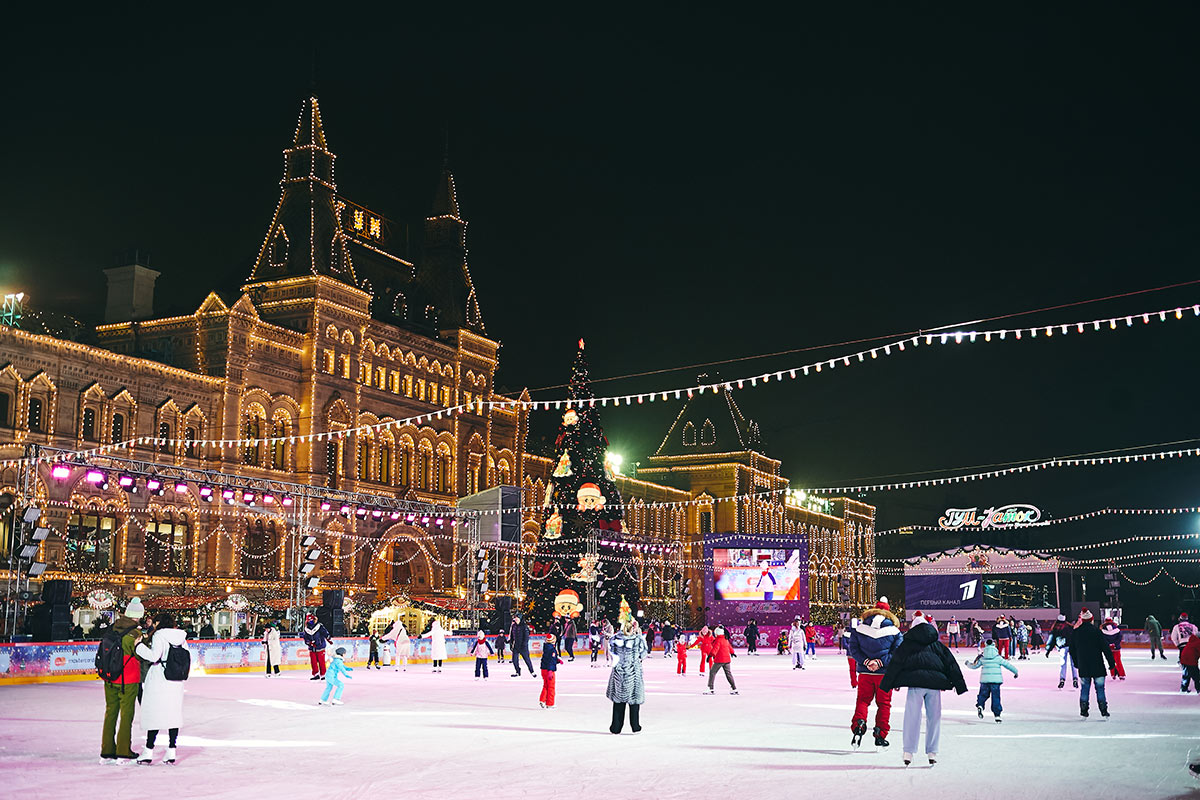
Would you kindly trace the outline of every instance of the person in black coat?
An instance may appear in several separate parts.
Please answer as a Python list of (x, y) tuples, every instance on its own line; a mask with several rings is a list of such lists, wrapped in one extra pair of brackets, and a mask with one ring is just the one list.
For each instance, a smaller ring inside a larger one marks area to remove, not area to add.
[(936, 627), (920, 612), (916, 612), (909, 630), (893, 654), (879, 689), (886, 692), (901, 686), (908, 687), (903, 725), (904, 761), (906, 765), (911, 762), (919, 741), (923, 707), (926, 718), (925, 750), (930, 764), (936, 763), (940, 740), (941, 704), (941, 692), (952, 688), (960, 695), (966, 693), (967, 689), (961, 670), (951, 651), (941, 642)]
[(744, 634), (747, 646), (747, 654), (753, 653), (757, 655), (757, 646), (759, 634), (759, 629), (754, 619), (750, 619), (744, 630)]
[(1110, 669), (1115, 669), (1115, 660), (1108, 644), (1103, 635), (1095, 626), (1092, 612), (1085, 608), (1081, 613), (1069, 638), (1069, 649), (1081, 678), (1080, 713), (1081, 717), (1089, 717), (1090, 686), (1095, 683), (1097, 704), (1103, 717), (1109, 717), (1105, 688), (1105, 679)]
[(515, 615), (510, 629), (509, 638), (512, 654), (512, 661), (515, 671), (511, 677), (519, 677), (521, 673), (520, 668), (520, 659), (523, 657), (531, 675), (536, 676), (529, 653), (529, 630), (520, 615)]

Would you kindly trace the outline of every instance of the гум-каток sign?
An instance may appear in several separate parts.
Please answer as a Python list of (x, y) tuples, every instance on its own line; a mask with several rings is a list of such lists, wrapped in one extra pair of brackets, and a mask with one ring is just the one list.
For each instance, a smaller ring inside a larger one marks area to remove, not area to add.
[(1028, 504), (1012, 504), (1004, 506), (993, 507), (980, 511), (978, 507), (956, 509), (950, 507), (938, 521), (939, 528), (951, 530), (968, 528), (989, 529), (997, 529), (1017, 527), (1038, 524), (1042, 517), (1042, 511), (1035, 506)]

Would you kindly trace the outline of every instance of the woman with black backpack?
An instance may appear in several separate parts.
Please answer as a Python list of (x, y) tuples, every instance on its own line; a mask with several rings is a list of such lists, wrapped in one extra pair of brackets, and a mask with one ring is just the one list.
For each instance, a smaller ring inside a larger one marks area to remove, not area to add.
[(175, 617), (169, 613), (160, 613), (155, 621), (156, 626), (148, 645), (144, 642), (137, 645), (135, 653), (150, 665), (142, 687), (141, 725), (147, 734), (146, 746), (137, 760), (138, 765), (153, 763), (157, 733), (166, 728), (169, 739), (163, 762), (171, 765), (176, 762), (177, 735), (182, 724), (182, 710), (184, 687), (190, 665), (190, 652), (187, 645), (185, 631), (176, 627)]

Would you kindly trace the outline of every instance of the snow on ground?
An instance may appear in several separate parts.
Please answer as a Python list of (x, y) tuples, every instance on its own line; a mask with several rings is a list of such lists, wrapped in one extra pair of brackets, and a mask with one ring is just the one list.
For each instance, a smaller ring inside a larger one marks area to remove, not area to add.
[[(536, 703), (541, 681), (491, 661), (491, 680), (475, 682), (471, 663), (450, 663), (441, 675), (417, 664), (402, 672), (355, 669), (342, 707), (317, 707), (321, 685), (296, 670), (268, 680), (258, 674), (195, 676), (188, 683), (178, 765), (114, 767), (97, 764), (103, 703), (100, 684), (83, 682), (0, 687), (0, 795), (11, 798), (124, 797), (219, 798), (545, 797), (586, 793), (609, 798), (787, 798), (854, 794), (876, 798), (1112, 798), (1144, 800), (1200, 794), (1200, 785), (1186, 771), (1187, 760), (1200, 757), (1200, 696), (1180, 694), (1177, 664), (1150, 659), (1146, 651), (1126, 651), (1129, 680), (1108, 682), (1112, 720), (1078, 717), (1078, 690), (1057, 690), (1057, 664), (1039, 655), (1021, 663), (1017, 681), (1006, 675), (1003, 725), (975, 718), (974, 701), (979, 672), (966, 670), (969, 694), (947, 693), (939, 764), (931, 769), (921, 755), (905, 770), (900, 754), (904, 691), (894, 695), (892, 746), (882, 752), (849, 749), (852, 696), (844, 657), (826, 650), (802, 672), (791, 671), (787, 657), (742, 655), (732, 664), (741, 695), (719, 684), (716, 696), (703, 696), (694, 656), (687, 677), (676, 676), (674, 659), (655, 654), (646, 663), (647, 698), (639, 736), (608, 734), (611, 705), (603, 698), (607, 669), (591, 669), (585, 656), (562, 666), (558, 674), (558, 709), (541, 710)], [(142, 733), (135, 722), (135, 751)]]

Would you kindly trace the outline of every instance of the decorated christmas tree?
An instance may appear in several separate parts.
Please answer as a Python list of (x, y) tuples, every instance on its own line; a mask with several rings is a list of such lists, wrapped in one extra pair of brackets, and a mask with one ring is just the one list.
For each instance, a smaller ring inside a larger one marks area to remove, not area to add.
[[(607, 451), (608, 443), (599, 420), (599, 405), (594, 403), (583, 342), (581, 338), (572, 370), (567, 399), (555, 443), (555, 465), (543, 502), (543, 527), (528, 585), (526, 610), (535, 626), (545, 627), (555, 615), (570, 615), (569, 605), (586, 598), (589, 583), (596, 582), (596, 608), (584, 608), (584, 616), (615, 619), (623, 595), (636, 610), (639, 596), (635, 568), (616, 559), (628, 560), (631, 554), (626, 550), (618, 557), (614, 544), (621, 541), (624, 530), (622, 502)], [(594, 537), (598, 544), (599, 563), (588, 557), (588, 537)]]

